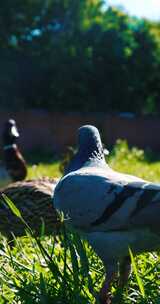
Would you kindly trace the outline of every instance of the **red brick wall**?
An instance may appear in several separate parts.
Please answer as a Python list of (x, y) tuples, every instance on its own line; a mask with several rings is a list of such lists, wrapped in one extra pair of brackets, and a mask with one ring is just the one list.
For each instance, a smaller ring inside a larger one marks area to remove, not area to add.
[(76, 134), (77, 128), (84, 124), (93, 124), (99, 128), (103, 137), (103, 142), (107, 145), (113, 145), (118, 138), (127, 139), (130, 145), (135, 145), (144, 148), (149, 147), (156, 151), (160, 151), (160, 142), (159, 138), (160, 130), (160, 118), (146, 117), (128, 117), (117, 115), (110, 115), (103, 113), (50, 113), (46, 111), (26, 110), (27, 111), (13, 112), (0, 112), (0, 132), (4, 122), (9, 118), (14, 118), (17, 122), (21, 136), (19, 140), (21, 147), (24, 151), (38, 149), (50, 151), (52, 150), (61, 151), (68, 145), (76, 144)]

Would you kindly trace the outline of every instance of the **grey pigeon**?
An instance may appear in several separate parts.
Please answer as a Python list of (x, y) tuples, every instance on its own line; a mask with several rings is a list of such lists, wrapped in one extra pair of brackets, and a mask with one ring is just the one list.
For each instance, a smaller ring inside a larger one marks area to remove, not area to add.
[(78, 129), (78, 140), (79, 146), (78, 151), (71, 162), (64, 177), (60, 180), (55, 189), (54, 196), (54, 207), (62, 211), (70, 224), (75, 228), (82, 232), (85, 237), (102, 260), (106, 269), (106, 278), (100, 292), (100, 303), (111, 303), (110, 292), (111, 284), (118, 272), (118, 265), (120, 266), (119, 271), (120, 276), (119, 281), (120, 286), (124, 286), (130, 272), (129, 246), (134, 253), (155, 250), (159, 248), (160, 242), (160, 185), (146, 181), (140, 178), (130, 175), (120, 173), (113, 170), (106, 164), (101, 140), (99, 132), (95, 126), (85, 125)]

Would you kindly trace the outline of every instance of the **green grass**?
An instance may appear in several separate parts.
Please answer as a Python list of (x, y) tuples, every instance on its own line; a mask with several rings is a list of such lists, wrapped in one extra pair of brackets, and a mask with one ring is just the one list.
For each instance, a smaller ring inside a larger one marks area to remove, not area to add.
[(55, 162), (51, 164), (49, 163), (41, 163), (33, 165), (29, 165), (28, 168), (28, 178), (38, 178), (43, 176), (54, 177), (60, 177), (61, 175), (60, 171), (59, 170), (59, 163), (60, 162), (56, 161)]
[[(26, 227), (26, 236), (15, 239), (15, 245), (12, 250), (10, 248), (5, 237), (1, 236), (0, 251), (0, 261), (1, 265), (0, 276), (0, 304), (4, 303), (13, 304), (35, 304), (39, 303), (44, 304), (85, 304), (94, 303), (98, 304), (97, 294), (100, 288), (104, 278), (104, 273), (103, 264), (93, 251), (91, 247), (74, 232), (63, 228), (61, 233), (57, 240), (54, 236), (48, 237), (42, 236), (39, 240), (34, 236), (32, 231)], [(121, 303), (128, 304), (134, 303), (141, 304), (156, 304), (160, 303), (160, 255), (157, 253), (146, 253), (135, 258), (131, 257), (134, 270), (129, 280), (128, 285), (123, 291), (116, 288), (116, 283), (111, 287), (115, 297), (112, 303), (117, 304)], [(158, 182), (160, 179), (160, 160), (149, 152), (145, 153), (141, 150), (135, 148), (129, 149), (126, 141), (119, 141), (114, 148), (107, 160), (112, 167), (119, 171), (134, 174), (149, 180)], [(45, 163), (41, 163), (29, 166), (29, 178), (35, 177), (48, 176), (52, 177), (61, 175), (59, 171), (59, 161), (51, 163), (45, 160)], [(10, 204), (11, 210), (19, 216), (18, 210), (14, 208), (14, 205)]]
[(129, 148), (126, 141), (123, 141), (119, 140), (116, 145), (112, 151), (110, 156), (109, 161), (108, 161), (111, 167), (118, 171), (127, 173), (135, 175), (148, 180), (156, 182), (160, 182), (160, 156), (159, 154), (159, 159), (157, 155), (153, 155), (150, 150), (144, 151), (136, 148), (136, 147), (129, 149)]

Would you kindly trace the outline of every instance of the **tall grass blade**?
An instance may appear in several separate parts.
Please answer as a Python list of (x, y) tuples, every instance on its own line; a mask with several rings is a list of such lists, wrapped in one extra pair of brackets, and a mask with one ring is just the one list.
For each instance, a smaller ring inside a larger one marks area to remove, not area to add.
[(79, 272), (78, 259), (76, 251), (71, 239), (68, 239), (68, 243), (71, 257), (71, 260), (73, 271), (74, 282), (77, 289), (78, 288), (79, 290)]
[(13, 213), (13, 214), (19, 218), (23, 221), (24, 221), (22, 216), (19, 210), (15, 205), (9, 198), (8, 196), (3, 193), (1, 195), (3, 199), (7, 204)]
[(129, 247), (129, 252), (131, 260), (132, 265), (137, 281), (142, 297), (145, 298), (145, 293), (143, 284), (141, 279), (139, 275), (138, 276), (138, 272), (134, 257), (132, 252), (130, 248)]

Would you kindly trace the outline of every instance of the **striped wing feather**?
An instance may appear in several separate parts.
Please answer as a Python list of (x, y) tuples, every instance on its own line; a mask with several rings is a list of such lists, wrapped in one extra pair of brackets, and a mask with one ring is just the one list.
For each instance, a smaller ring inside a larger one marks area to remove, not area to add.
[(71, 221), (74, 226), (85, 231), (110, 231), (126, 229), (146, 226), (155, 229), (160, 226), (157, 213), (160, 212), (160, 206), (159, 202), (160, 194), (160, 185), (154, 184), (135, 177), (119, 173), (106, 172), (102, 175), (102, 170), (98, 171), (92, 170), (87, 168), (87, 171), (79, 170), (66, 175), (60, 182), (56, 189), (55, 203), (58, 208), (62, 209)]

